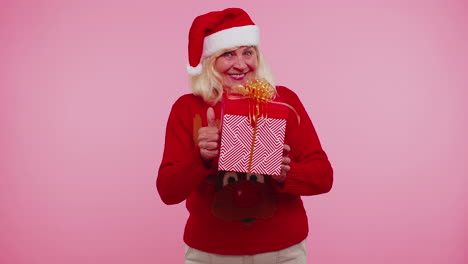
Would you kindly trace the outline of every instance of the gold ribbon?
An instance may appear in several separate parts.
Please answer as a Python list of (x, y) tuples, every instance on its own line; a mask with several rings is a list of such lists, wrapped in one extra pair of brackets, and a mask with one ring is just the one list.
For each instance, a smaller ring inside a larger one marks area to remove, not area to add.
[(255, 141), (257, 134), (257, 124), (256, 122), (253, 128), (253, 135), (252, 137), (250, 150), (248, 163), (247, 172), (247, 173), (251, 173), (252, 164), (254, 151), (255, 147)]

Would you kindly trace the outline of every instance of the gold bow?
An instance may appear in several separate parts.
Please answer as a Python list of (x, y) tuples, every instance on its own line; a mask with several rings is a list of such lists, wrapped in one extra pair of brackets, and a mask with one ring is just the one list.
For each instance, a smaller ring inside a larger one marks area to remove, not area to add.
[(239, 85), (231, 88), (228, 98), (232, 100), (241, 99), (249, 99), (249, 116), (248, 114), (250, 125), (255, 128), (259, 118), (268, 118), (268, 103), (272, 103), (277, 104), (284, 105), (291, 109), (295, 113), (299, 124), (300, 122), (300, 118), (297, 112), (293, 107), (288, 104), (274, 101), (276, 97), (276, 89), (269, 82), (264, 79), (255, 79), (246, 81), (245, 85)]

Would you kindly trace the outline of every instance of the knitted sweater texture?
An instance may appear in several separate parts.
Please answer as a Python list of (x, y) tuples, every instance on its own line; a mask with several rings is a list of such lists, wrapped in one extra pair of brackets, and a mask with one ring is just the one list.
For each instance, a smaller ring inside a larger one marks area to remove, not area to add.
[[(333, 181), (333, 171), (326, 154), (323, 150), (314, 127), (304, 107), (295, 93), (285, 87), (278, 86), (277, 90), (280, 100), (292, 106), (300, 116), (300, 124), (297, 119), (296, 114), (290, 111), (287, 123), (285, 143), (290, 146), (291, 168), (284, 183), (279, 183), (271, 179), (269, 187), (274, 201), (274, 213), (270, 216), (249, 221), (227, 221), (213, 214), (213, 206), (219, 187), (217, 180), (218, 175), (216, 161), (208, 166), (202, 161), (197, 143), (197, 131), (200, 126), (207, 126), (206, 111), (209, 106), (200, 97), (189, 94), (180, 97), (173, 105), (167, 124), (164, 152), (156, 183), (162, 201), (167, 204), (177, 204), (184, 201), (190, 214), (185, 227), (184, 242), (191, 247), (207, 252), (225, 255), (251, 255), (283, 249), (298, 243), (308, 236), (308, 222), (301, 196), (322, 194), (330, 191)], [(221, 110), (221, 102), (214, 106), (216, 119), (220, 120)]]

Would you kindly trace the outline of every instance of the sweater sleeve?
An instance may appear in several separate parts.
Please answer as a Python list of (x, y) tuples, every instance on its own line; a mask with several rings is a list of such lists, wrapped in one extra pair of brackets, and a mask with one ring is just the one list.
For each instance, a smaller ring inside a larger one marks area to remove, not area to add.
[(190, 94), (180, 98), (174, 103), (167, 123), (163, 156), (156, 182), (157, 189), (162, 200), (166, 204), (176, 204), (185, 200), (205, 179), (209, 174), (211, 169), (205, 166), (201, 158), (198, 146), (194, 143), (193, 136), (193, 117), (190, 116)]
[(323, 150), (314, 127), (304, 107), (295, 93), (284, 87), (278, 87), (278, 91), (282, 99), (287, 103), (294, 107), (300, 117), (300, 124), (293, 112), (290, 113), (286, 132), (286, 142), (291, 148), (289, 155), (291, 159), (290, 170), (287, 174), (286, 180), (280, 184), (276, 184), (277, 191), (295, 195), (315, 195), (329, 192), (333, 183), (333, 170), (326, 154)]

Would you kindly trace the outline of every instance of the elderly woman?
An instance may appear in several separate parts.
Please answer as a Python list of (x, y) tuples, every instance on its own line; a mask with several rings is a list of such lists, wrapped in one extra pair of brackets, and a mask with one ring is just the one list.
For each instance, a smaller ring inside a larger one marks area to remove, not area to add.
[[(157, 180), (157, 188), (163, 202), (167, 204), (176, 204), (185, 200), (190, 215), (185, 226), (184, 239), (186, 246), (185, 263), (306, 263), (305, 240), (308, 234), (308, 222), (301, 196), (326, 193), (332, 188), (333, 170), (322, 147), (312, 123), (305, 109), (295, 93), (283, 86), (274, 86), (273, 78), (259, 49), (259, 31), (246, 12), (236, 7), (201, 15), (194, 20), (189, 35), (189, 63), (187, 70), (191, 76), (192, 94), (183, 95), (174, 103), (167, 123), (164, 153)], [(275, 87), (276, 97), (293, 109), (289, 114), (285, 133), (283, 158), (280, 173), (276, 175), (253, 175), (218, 171), (221, 132), (218, 123), (222, 116), (223, 94), (229, 93), (235, 87), (245, 85), (246, 80), (264, 79)], [(242, 179), (254, 184), (252, 189), (234, 191), (229, 186)]]

